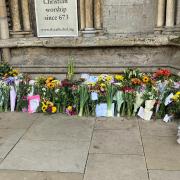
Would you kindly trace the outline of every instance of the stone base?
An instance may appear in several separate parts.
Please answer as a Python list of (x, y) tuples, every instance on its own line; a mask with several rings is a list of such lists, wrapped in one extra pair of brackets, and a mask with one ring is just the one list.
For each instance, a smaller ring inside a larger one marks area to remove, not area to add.
[(29, 37), (33, 37), (33, 36), (32, 32), (28, 31), (20, 31), (16, 32), (10, 31), (10, 36), (14, 37), (12, 38), (16, 38)]
[(96, 33), (96, 30), (93, 28), (87, 28), (83, 31), (82, 32), (83, 36), (86, 37), (94, 37)]

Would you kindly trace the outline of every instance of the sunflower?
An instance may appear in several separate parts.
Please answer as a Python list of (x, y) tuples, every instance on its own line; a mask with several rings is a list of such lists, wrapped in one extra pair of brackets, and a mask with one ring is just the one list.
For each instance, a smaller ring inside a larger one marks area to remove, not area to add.
[(51, 77), (51, 76), (46, 79), (46, 84), (51, 83), (54, 79), (54, 77)]
[(115, 75), (115, 79), (118, 81), (123, 81), (124, 80), (124, 76), (120, 75)]
[(150, 80), (151, 79), (147, 76), (143, 76), (142, 82), (143, 80), (144, 83), (148, 83)]
[(41, 108), (44, 113), (45, 113), (48, 107), (47, 105), (43, 105), (42, 108)]
[(50, 82), (47, 84), (47, 86), (49, 89), (53, 89), (55, 86), (55, 84)]
[(57, 111), (57, 109), (54, 105), (52, 108), (52, 113), (56, 113)]

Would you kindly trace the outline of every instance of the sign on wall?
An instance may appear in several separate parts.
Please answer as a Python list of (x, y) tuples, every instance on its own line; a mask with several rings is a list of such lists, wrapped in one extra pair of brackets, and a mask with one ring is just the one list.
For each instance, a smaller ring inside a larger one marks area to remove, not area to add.
[(38, 37), (48, 37), (67, 36), (78, 36), (78, 26), (77, 5), (77, 0), (35, 0), (36, 21), (37, 25), (37, 33)]

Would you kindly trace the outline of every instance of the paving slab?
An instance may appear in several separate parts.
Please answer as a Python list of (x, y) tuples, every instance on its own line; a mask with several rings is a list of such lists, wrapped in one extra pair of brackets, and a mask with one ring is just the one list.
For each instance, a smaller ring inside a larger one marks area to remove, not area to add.
[(95, 130), (93, 134), (93, 137), (90, 150), (90, 153), (101, 153), (120, 154), (132, 154), (143, 155), (143, 149), (140, 135), (139, 131), (135, 128), (131, 128), (133, 129), (113, 130)]
[(9, 112), (5, 113), (0, 113), (0, 129), (3, 128), (8, 129), (6, 128), (13, 129), (25, 129), (29, 128), (32, 124), (34, 120), (35, 120), (41, 116), (40, 114), (32, 114), (16, 112)]
[(155, 170), (150, 170), (149, 172), (150, 180), (179, 180), (180, 178), (180, 171), (171, 171)]
[(95, 129), (130, 129), (135, 128), (133, 127), (139, 128), (138, 123), (138, 122), (137, 118), (127, 119), (128, 118), (117, 117), (119, 118), (115, 117), (117, 118), (97, 118), (96, 120)]
[(50, 172), (46, 172), (28, 171), (20, 171), (4, 170), (0, 170), (0, 180), (81, 180), (83, 179), (83, 175), (82, 174), (74, 173), (66, 173)]
[(77, 173), (65, 173), (51, 172), (44, 172), (44, 174), (46, 178), (46, 180), (83, 180), (83, 174)]
[(54, 115), (50, 116), (46, 116), (42, 117), (35, 122), (29, 130), (27, 134), (25, 135), (24, 139), (37, 140), (61, 140), (70, 141), (74, 140), (83, 141), (90, 141), (95, 121), (95, 119), (93, 118), (82, 118), (72, 117), (61, 115)]
[(148, 177), (144, 158), (145, 157), (133, 155), (130, 156), (126, 155), (122, 155), (94, 154), (90, 154), (89, 156), (86, 170), (84, 180), (122, 180), (148, 180)]
[(32, 171), (20, 171), (4, 170), (0, 170), (0, 180), (45, 180), (45, 176), (42, 174), (44, 173)]
[(25, 129), (0, 129), (0, 158), (2, 158), (3, 159), (9, 152), (19, 140), (23, 135), (25, 133)]
[(83, 173), (84, 171), (85, 166), (88, 153), (89, 145), (90, 142), (72, 141), (73, 142), (67, 141), (39, 141), (21, 140), (1, 164), (0, 169), (24, 170), (41, 171), (53, 171), (68, 172), (72, 172)]
[(150, 136), (152, 137), (142, 137), (143, 141), (145, 153), (146, 158), (147, 162), (148, 169), (170, 170), (180, 170), (180, 146), (177, 144), (175, 136), (165, 137), (156, 137)]
[(166, 123), (161, 120), (153, 121), (149, 121), (139, 120), (139, 123), (141, 131), (141, 135), (144, 136), (166, 136), (164, 137), (169, 136), (175, 136), (177, 133), (177, 124), (176, 122)]

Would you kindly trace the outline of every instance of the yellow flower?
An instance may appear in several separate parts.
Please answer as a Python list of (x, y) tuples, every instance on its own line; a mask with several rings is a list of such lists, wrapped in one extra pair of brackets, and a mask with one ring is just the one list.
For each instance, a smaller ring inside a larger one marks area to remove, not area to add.
[(42, 111), (45, 112), (46, 112), (46, 111), (48, 107), (47, 105), (43, 105), (42, 107)]
[(98, 81), (102, 81), (103, 79), (102, 75), (98, 76)]
[(105, 88), (107, 86), (103, 83), (101, 83), (100, 86), (101, 88)]
[(124, 80), (124, 76), (120, 75), (115, 75), (115, 79), (118, 81), (123, 81)]
[(107, 76), (106, 79), (106, 81), (110, 82), (112, 80), (112, 76)]
[(68, 106), (67, 109), (68, 111), (72, 111), (73, 109), (73, 107), (72, 106)]
[(150, 80), (151, 79), (147, 76), (143, 76), (143, 79), (142, 79), (144, 83), (148, 83)]
[(179, 96), (175, 95), (171, 98), (175, 101), (178, 101)]
[(48, 101), (46, 103), (47, 106), (54, 106), (54, 104), (52, 102)]
[(180, 91), (179, 91), (175, 94), (178, 96), (180, 96)]
[(14, 77), (18, 75), (19, 73), (19, 71), (15, 69), (12, 71), (12, 74)]
[(56, 113), (57, 109), (54, 105), (52, 108), (52, 113)]

